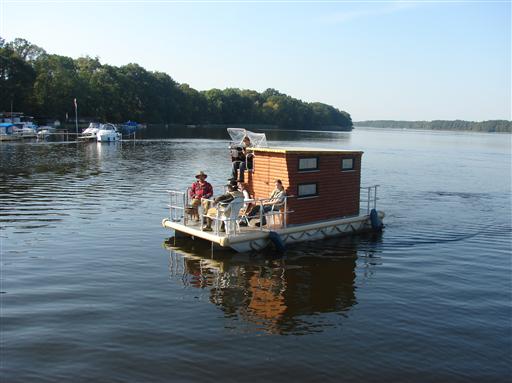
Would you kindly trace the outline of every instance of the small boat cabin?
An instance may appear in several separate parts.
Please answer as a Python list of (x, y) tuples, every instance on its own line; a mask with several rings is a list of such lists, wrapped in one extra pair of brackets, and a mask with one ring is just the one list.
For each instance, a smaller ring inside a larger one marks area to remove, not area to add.
[(344, 217), (356, 216), (359, 214), (360, 198), (361, 160), (363, 151), (353, 151), (313, 148), (248, 148), (254, 154), (253, 161), (253, 169), (246, 172), (245, 178), (248, 182), (249, 188), (254, 194), (254, 199), (264, 199), (268, 197), (274, 188), (274, 183), (277, 178), (281, 180), (288, 196), (287, 209), (290, 213), (287, 218), (287, 224), (302, 224)]

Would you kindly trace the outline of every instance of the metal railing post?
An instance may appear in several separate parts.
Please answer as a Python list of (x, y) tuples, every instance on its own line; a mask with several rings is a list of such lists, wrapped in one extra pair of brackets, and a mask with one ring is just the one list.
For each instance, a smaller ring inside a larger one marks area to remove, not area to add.
[(182, 222), (186, 226), (187, 222), (185, 211), (185, 205), (186, 197), (185, 193), (171, 190), (168, 190), (169, 198), (169, 219), (174, 222)]
[(378, 185), (375, 185), (374, 194), (374, 209), (376, 209), (377, 199), (377, 189)]
[(173, 221), (177, 221), (178, 216), (177, 218), (176, 201), (176, 194), (174, 193), (171, 194), (172, 198), (172, 202), (171, 202), (173, 210)]
[(173, 193), (171, 195), (171, 204), (173, 211), (173, 221), (177, 221), (176, 201), (176, 195), (177, 194)]
[(284, 207), (283, 220), (283, 227), (286, 228), (287, 226), (287, 197), (285, 197)]
[(371, 187), (368, 187), (367, 190), (367, 195), (368, 193), (367, 200), (367, 214), (371, 213), (370, 212), (370, 205), (371, 191)]
[(172, 195), (173, 194), (169, 193), (169, 220), (173, 221), (172, 216)]
[(182, 201), (183, 213), (182, 211), (183, 221), (184, 225), (186, 226), (188, 222), (187, 215), (185, 213), (186, 200), (186, 196), (184, 193), (182, 196)]
[(259, 210), (260, 216), (260, 231), (262, 231), (263, 223), (262, 225), (263, 211), (263, 204), (260, 200), (260, 212)]

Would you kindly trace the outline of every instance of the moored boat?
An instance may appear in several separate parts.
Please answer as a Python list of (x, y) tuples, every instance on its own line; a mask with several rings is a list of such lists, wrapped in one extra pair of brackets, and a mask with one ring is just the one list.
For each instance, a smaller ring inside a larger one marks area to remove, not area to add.
[(18, 112), (0, 112), (0, 123), (5, 124), (12, 124), (12, 130), (10, 134), (3, 134), (2, 141), (11, 140), (33, 139), (37, 137), (37, 126), (34, 122), (34, 117), (26, 116), (22, 113)]
[(12, 141), (21, 140), (21, 136), (15, 134), (15, 126), (13, 123), (7, 122), (4, 122), (0, 123), (0, 141)]
[(101, 124), (98, 131), (97, 130), (96, 137), (98, 142), (114, 142), (119, 141), (123, 138), (121, 133), (115, 125), (110, 123), (106, 123), (108, 124)]
[(134, 121), (128, 121), (120, 125), (120, 129), (119, 129), (122, 134), (126, 136), (136, 134), (137, 131), (146, 127), (146, 125), (138, 123)]
[(32, 139), (37, 138), (37, 125), (34, 124), (29, 122), (29, 123), (14, 124), (17, 126), (16, 133), (17, 134), (23, 139)]
[(42, 126), (37, 129), (37, 138), (39, 141), (43, 140), (48, 140), (51, 135), (56, 133), (56, 128), (51, 126)]
[[(284, 148), (248, 147), (247, 152), (252, 158), (252, 165), (245, 171), (244, 178), (253, 194), (252, 204), (258, 206), (258, 214), (245, 217), (238, 212), (241, 206), (239, 201), (233, 200), (229, 214), (222, 214), (222, 209), (218, 209), (215, 217), (207, 216), (207, 211), (200, 212), (200, 222), (195, 222), (187, 216), (187, 210), (190, 205), (189, 192), (170, 190), (169, 217), (162, 221), (163, 227), (175, 230), (177, 234), (181, 234), (197, 238), (201, 238), (221, 247), (229, 247), (239, 252), (259, 250), (272, 243), (278, 248), (283, 248), (289, 243), (322, 239), (328, 237), (381, 230), (384, 213), (377, 210), (377, 185), (361, 187), (360, 181), (361, 177), (362, 151), (309, 148)], [(277, 179), (281, 180), (286, 193), (283, 203), (276, 209), (268, 210), (263, 207), (269, 203), (268, 195), (272, 192), (272, 187)], [(202, 222), (207, 218), (212, 219), (215, 223), (213, 232), (205, 231)]]
[(91, 122), (88, 127), (84, 130), (80, 136), (78, 136), (78, 140), (83, 141), (96, 141), (97, 139), (97, 134), (100, 128), (100, 124), (95, 122)]

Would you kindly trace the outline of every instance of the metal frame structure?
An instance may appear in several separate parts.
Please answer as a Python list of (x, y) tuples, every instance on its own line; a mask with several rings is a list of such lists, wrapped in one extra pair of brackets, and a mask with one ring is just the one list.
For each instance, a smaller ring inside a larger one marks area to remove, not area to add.
[[(198, 224), (190, 225), (186, 209), (190, 208), (189, 197), (189, 190), (185, 191), (167, 190), (169, 197), (169, 201), (168, 205), (169, 211), (169, 220), (173, 222), (177, 222), (181, 223), (185, 226), (194, 226)], [(259, 213), (259, 222), (262, 222), (264, 215), (275, 223), (275, 217), (280, 216), (284, 217), (280, 223), (282, 229), (287, 227), (287, 217), (292, 211), (288, 211), (287, 202), (289, 196), (286, 196), (279, 210), (272, 210), (263, 214), (263, 205), (271, 199), (246, 200), (245, 203), (252, 203), (260, 206)], [(228, 224), (233, 220), (239, 220), (245, 216), (233, 218), (225, 217), (220, 217), (220, 212), (218, 209), (216, 217), (208, 217), (201, 204), (199, 207), (199, 223), (202, 232), (205, 218), (209, 218), (215, 221), (214, 228), (214, 234), (219, 236), (219, 220)], [(234, 229), (230, 234), (238, 235), (241, 231), (239, 225), (235, 224)], [(209, 201), (213, 207), (214, 199), (202, 199), (202, 201)], [(230, 203), (220, 203), (217, 205), (228, 206)], [(260, 231), (264, 229), (261, 224), (259, 228)], [(282, 206), (283, 211), (280, 210)]]
[[(371, 209), (376, 209), (377, 205), (377, 201), (380, 199), (377, 196), (377, 190), (380, 185), (373, 185), (369, 186), (365, 186), (360, 188), (362, 191), (367, 190), (365, 192), (361, 193), (361, 197), (366, 194), (366, 199), (361, 199), (360, 197), (360, 203), (365, 203), (366, 201), (366, 214), (370, 214)], [(372, 205), (373, 203), (373, 207), (371, 207)]]

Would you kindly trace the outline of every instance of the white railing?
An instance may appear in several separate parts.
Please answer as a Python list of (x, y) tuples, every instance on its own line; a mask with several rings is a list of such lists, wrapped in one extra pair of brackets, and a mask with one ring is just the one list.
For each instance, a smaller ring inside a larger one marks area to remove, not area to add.
[[(264, 212), (263, 208), (270, 199), (259, 199), (243, 200), (244, 204), (252, 204), (260, 207), (258, 215), (235, 215), (225, 216), (223, 210), (229, 206), (231, 202), (222, 203), (224, 202), (217, 203), (217, 208), (216, 217), (209, 216), (203, 207), (205, 201), (208, 201), (208, 206), (211, 207), (215, 206), (214, 199), (202, 199), (201, 203), (198, 207), (199, 224), (202, 231), (208, 217), (213, 221), (212, 229), (214, 234), (219, 235), (220, 228), (222, 221), (227, 228), (226, 234), (240, 234), (240, 227), (239, 223), (245, 219), (247, 223), (251, 218), (259, 218), (260, 225), (259, 230), (265, 229), (261, 223), (265, 215), (266, 222), (274, 227), (277, 225), (281, 228), (286, 228), (288, 214), (291, 213), (288, 209), (288, 198), (291, 196), (285, 196), (282, 204), (276, 206), (270, 211)], [(191, 209), (189, 198), (189, 188), (185, 191), (168, 190), (169, 198), (168, 209), (169, 207), (169, 220), (175, 222), (179, 222), (186, 226), (189, 226), (190, 214), (188, 209)]]
[(168, 190), (169, 198), (169, 205), (168, 203), (169, 211), (169, 220), (175, 222), (181, 222), (186, 225), (188, 218), (185, 213), (185, 209), (188, 205), (188, 190), (184, 192), (172, 190)]
[(377, 190), (380, 185), (372, 185), (370, 186), (365, 186), (361, 187), (360, 202), (361, 206), (365, 206), (366, 204), (366, 214), (370, 214), (371, 209), (376, 209), (377, 207), (377, 202), (379, 199), (377, 196)]
[(265, 206), (265, 203), (270, 201), (272, 199), (266, 198), (268, 199), (263, 199), (253, 200), (256, 204), (260, 206), (259, 210), (259, 214), (260, 230), (263, 230), (263, 225), (261, 225), (262, 220), (264, 215), (265, 215), (267, 221), (270, 220), (275, 227), (276, 223), (276, 218), (279, 218), (281, 228), (287, 228), (287, 216), (290, 212), (288, 210), (287, 201), (290, 196), (285, 196), (283, 202), (275, 207), (279, 208), (276, 210), (273, 209), (267, 212), (263, 213), (263, 206)]

